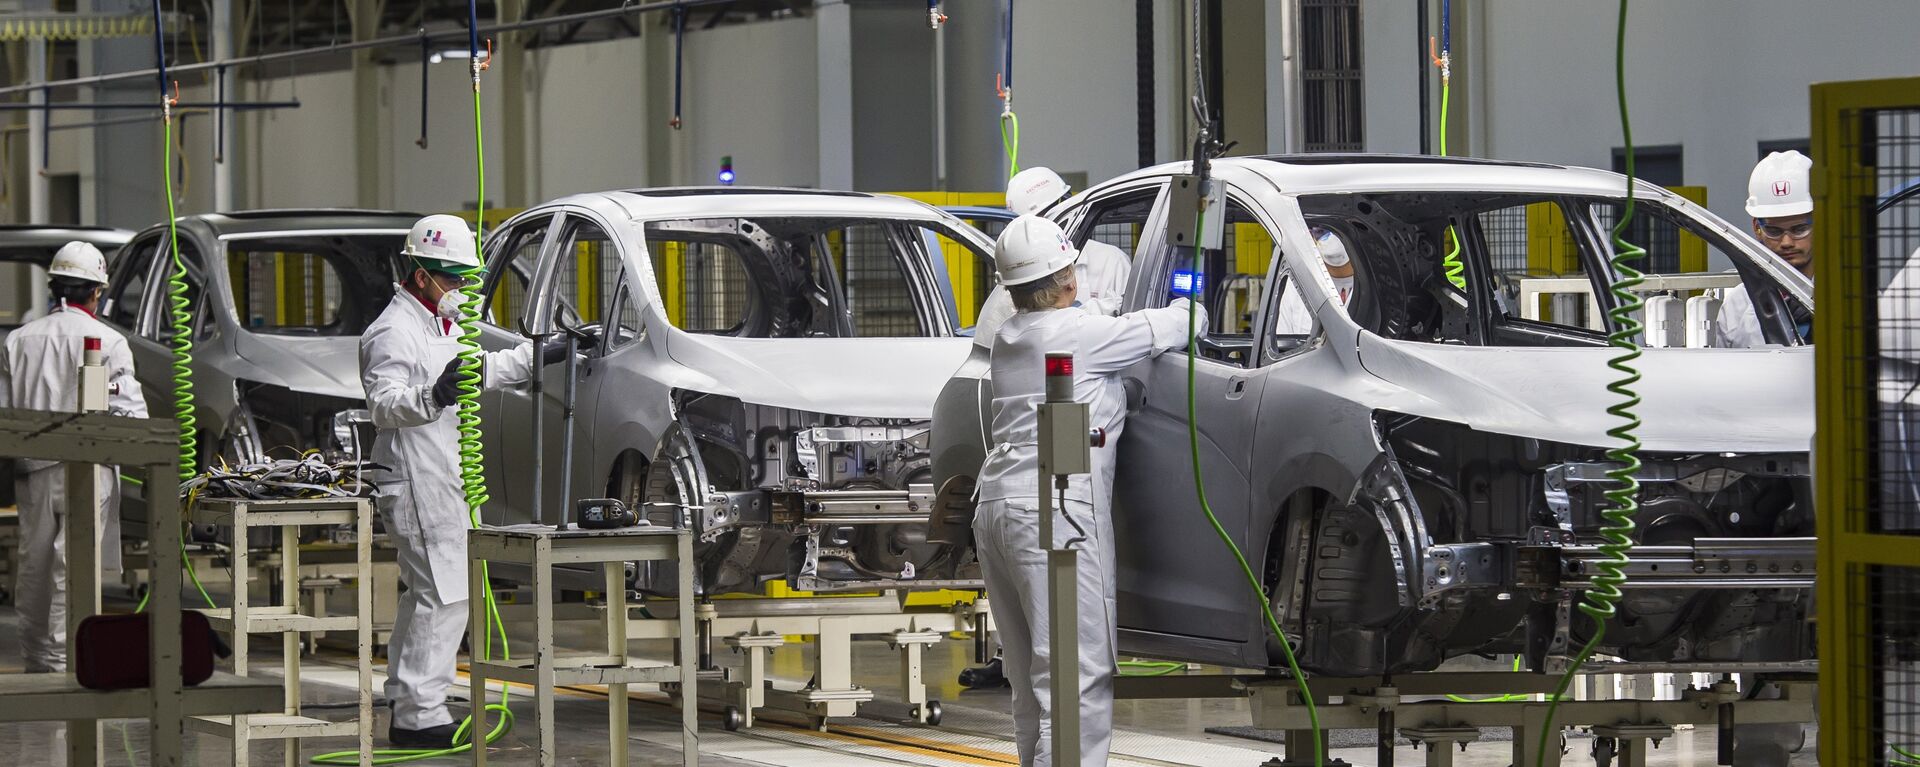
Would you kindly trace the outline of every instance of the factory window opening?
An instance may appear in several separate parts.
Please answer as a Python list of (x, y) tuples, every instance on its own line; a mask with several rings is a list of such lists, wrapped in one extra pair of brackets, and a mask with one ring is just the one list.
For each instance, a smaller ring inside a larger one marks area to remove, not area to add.
[(240, 326), (253, 333), (302, 336), (359, 336), (391, 301), (395, 276), (390, 264), (404, 237), (397, 235), (339, 235), (234, 239), (226, 243), (226, 265), (235, 310)]

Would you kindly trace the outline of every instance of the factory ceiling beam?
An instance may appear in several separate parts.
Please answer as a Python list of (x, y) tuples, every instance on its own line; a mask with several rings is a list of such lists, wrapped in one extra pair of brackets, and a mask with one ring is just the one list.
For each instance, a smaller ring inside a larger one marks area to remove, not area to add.
[[(211, 61), (168, 67), (169, 74), (185, 74), (198, 71), (209, 71), (221, 66), (237, 68), (297, 60), (305, 58), (384, 48), (405, 47), (418, 49), (422, 36), (417, 30), (408, 33), (295, 50), (242, 56), (223, 61)], [(483, 35), (496, 35), (503, 32), (532, 29), (594, 20), (620, 18), (645, 13), (669, 11), (676, 7), (691, 9), (735, 0), (651, 0), (643, 3), (630, 0), (621, 6), (574, 13), (556, 17), (532, 19), (518, 22), (483, 25), (479, 31)], [(108, 74), (78, 77), (46, 82), (32, 82), (0, 88), (0, 96), (29, 92), (40, 88), (96, 85), (127, 80), (156, 77), (157, 73), (152, 67)], [(464, 29), (427, 33), (428, 40), (456, 41), (466, 38)]]

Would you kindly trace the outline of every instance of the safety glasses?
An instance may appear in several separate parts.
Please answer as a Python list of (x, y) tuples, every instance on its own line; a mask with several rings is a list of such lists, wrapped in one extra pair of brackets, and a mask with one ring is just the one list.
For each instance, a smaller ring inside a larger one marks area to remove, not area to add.
[(1811, 235), (1813, 228), (1812, 222), (1804, 222), (1786, 227), (1763, 225), (1759, 227), (1761, 235), (1768, 240), (1778, 241), (1790, 237), (1796, 240), (1805, 239)]

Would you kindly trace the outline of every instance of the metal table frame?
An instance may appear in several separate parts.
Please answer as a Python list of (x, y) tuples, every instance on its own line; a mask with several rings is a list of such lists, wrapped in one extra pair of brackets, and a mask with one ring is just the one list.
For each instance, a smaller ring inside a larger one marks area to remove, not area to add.
[[(184, 687), (181, 676), (181, 593), (183, 570), (179, 558), (167, 556), (154, 563), (151, 602), (150, 688), (106, 691), (82, 689), (72, 676), (0, 674), (0, 721), (68, 721), (68, 765), (101, 765), (99, 719), (146, 716), (150, 724), (150, 764), (156, 767), (177, 767), (182, 763), (184, 718), (192, 715), (268, 713), (278, 710), (284, 693), (280, 683), (219, 674), (195, 687)], [(0, 456), (65, 461), (69, 479), (67, 546), (70, 662), (79, 660), (70, 650), (80, 621), (100, 612), (99, 537), (91, 473), (95, 464), (144, 468), (149, 512), (149, 539), (160, 552), (178, 550), (181, 539), (181, 515), (175, 494), (179, 437), (176, 424), (169, 420), (0, 408)]]
[[(282, 710), (260, 718), (242, 715), (196, 717), (186, 722), (192, 729), (231, 739), (234, 765), (249, 765), (251, 740), (288, 739), (284, 753), (285, 767), (300, 765), (298, 738), (357, 735), (361, 766), (372, 766), (372, 638), (371, 501), (365, 498), (256, 500), (199, 500), (191, 511), (192, 522), (231, 528), (234, 541), (247, 541), (252, 528), (277, 527), (280, 533), (278, 565), (281, 595), (278, 605), (256, 606), (251, 603), (250, 577), (233, 584), (232, 608), (202, 610), (216, 629), (233, 636), (233, 673), (244, 676), (249, 672), (248, 637), (253, 634), (280, 634), (282, 641), (282, 670), (286, 690)], [(358, 681), (357, 718), (338, 723), (301, 715), (300, 704), (302, 635), (310, 631), (355, 631)], [(301, 613), (301, 564), (299, 534), (301, 526), (351, 525), (355, 533), (356, 610), (351, 616), (330, 616)], [(244, 545), (233, 548), (235, 572), (251, 575), (250, 551)]]
[[(682, 529), (643, 527), (612, 530), (561, 530), (529, 526), (512, 528), (482, 528), (469, 532), (470, 599), (480, 600), (490, 587), (480, 566), (484, 561), (529, 565), (534, 602), (535, 644), (532, 660), (495, 660), (476, 656), (470, 664), (473, 720), (471, 730), (478, 739), (487, 732), (488, 680), (494, 679), (534, 686), (538, 752), (536, 764), (543, 767), (555, 765), (554, 696), (558, 685), (604, 685), (608, 687), (610, 764), (627, 764), (629, 683), (678, 683), (681, 714), (683, 765), (698, 765), (698, 693), (693, 601), (694, 560), (691, 535)], [(638, 665), (629, 655), (625, 568), (628, 561), (672, 560), (677, 563), (679, 594), (677, 660), (674, 665)], [(605, 656), (557, 656), (554, 640), (555, 565), (600, 564), (604, 570), (608, 608), (604, 613)], [(487, 644), (487, 610), (476, 604), (472, 612), (471, 634), (475, 648)], [(471, 749), (473, 765), (487, 764), (486, 747)]]

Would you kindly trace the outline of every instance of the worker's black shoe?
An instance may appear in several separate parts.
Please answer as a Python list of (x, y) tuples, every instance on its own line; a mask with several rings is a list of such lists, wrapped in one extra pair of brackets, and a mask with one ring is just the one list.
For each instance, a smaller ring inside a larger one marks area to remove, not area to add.
[(396, 725), (390, 725), (388, 739), (392, 745), (415, 748), (448, 748), (454, 745), (454, 738), (459, 729), (459, 723), (450, 723), (417, 730), (401, 728)]

